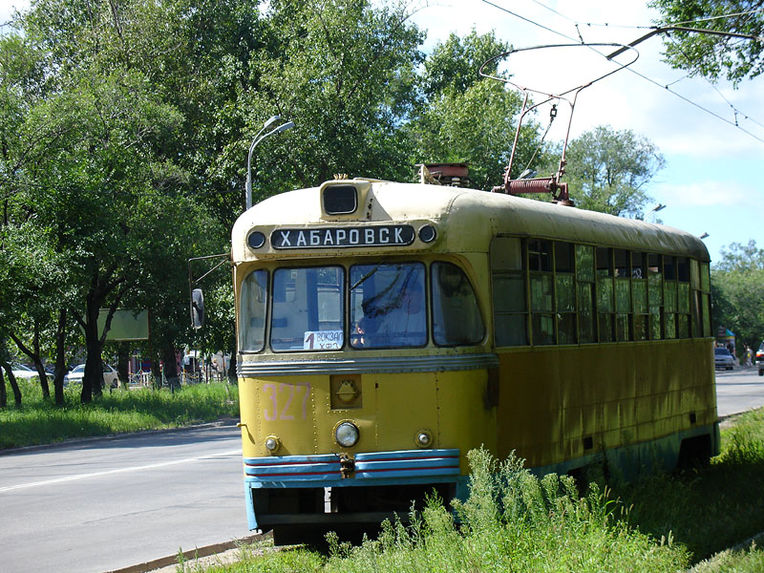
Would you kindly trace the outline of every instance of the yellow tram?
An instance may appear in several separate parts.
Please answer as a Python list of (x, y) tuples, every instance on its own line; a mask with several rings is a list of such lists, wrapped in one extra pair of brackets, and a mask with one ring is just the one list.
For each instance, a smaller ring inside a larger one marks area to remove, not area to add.
[(677, 229), (517, 197), (462, 188), (347, 178), (276, 195), (247, 210), (236, 222), (232, 234), (239, 354), (238, 367), (247, 512), (250, 529), (273, 529), (278, 543), (303, 528), (336, 527), (378, 522), (395, 512), (408, 512), (412, 501), (435, 489), (445, 500), (466, 494), (468, 450), (483, 446), (501, 458), (513, 450), (537, 472), (570, 472), (598, 462), (626, 475), (645, 465), (671, 468), (683, 460), (710, 458), (719, 448), (710, 317), (709, 256), (701, 240)]

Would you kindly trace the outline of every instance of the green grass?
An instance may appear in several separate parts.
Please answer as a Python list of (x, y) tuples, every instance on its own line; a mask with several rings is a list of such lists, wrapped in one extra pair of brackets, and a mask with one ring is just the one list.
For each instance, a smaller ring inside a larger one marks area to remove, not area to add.
[[(233, 572), (263, 571), (380, 572), (460, 571), (575, 572), (631, 571), (708, 573), (725, 571), (756, 572), (764, 570), (764, 554), (750, 538), (764, 530), (764, 409), (740, 416), (722, 432), (723, 451), (708, 467), (671, 474), (654, 475), (632, 484), (614, 484), (611, 489), (594, 481), (582, 496), (571, 478), (552, 475), (539, 479), (523, 468), (521, 461), (513, 458), (499, 463), (483, 451), (470, 452), (473, 484), (468, 501), (449, 512), (439, 500), (430, 500), (424, 512), (412, 514), (412, 525), (386, 524), (380, 537), (355, 547), (330, 540), (330, 552), (324, 554), (302, 549), (279, 551), (264, 549), (262, 545), (241, 547), (241, 557), (234, 563), (204, 568), (189, 562), (179, 566), (178, 571)], [(453, 516), (457, 515), (462, 525), (457, 525)]]
[(629, 518), (634, 525), (656, 537), (671, 535), (691, 551), (696, 561), (706, 559), (715, 553), (737, 544), (764, 530), (764, 409), (741, 414), (731, 425), (722, 429), (722, 452), (708, 467), (669, 475), (664, 474), (648, 477), (634, 484), (615, 487), (615, 492), (627, 506), (631, 506)]
[(50, 402), (42, 400), (39, 384), (26, 383), (22, 386), (23, 400), (21, 409), (10, 405), (0, 411), (0, 449), (50, 443), (68, 439), (156, 429), (177, 427), (239, 415), (237, 387), (223, 383), (188, 385), (172, 394), (168, 389), (157, 390), (151, 389), (115, 390), (85, 405), (79, 403), (79, 388), (66, 389), (66, 405), (56, 406)]

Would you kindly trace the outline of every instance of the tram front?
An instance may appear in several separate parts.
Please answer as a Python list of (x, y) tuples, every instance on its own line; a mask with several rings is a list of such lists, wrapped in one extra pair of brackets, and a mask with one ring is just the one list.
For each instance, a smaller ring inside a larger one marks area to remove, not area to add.
[(273, 530), (277, 544), (301, 539), (306, 532), (378, 523), (396, 513), (405, 517), (413, 500), (422, 500), (434, 490), (445, 500), (463, 494), (466, 483), (466, 452), (483, 444), (493, 450), (496, 435), (495, 412), (489, 373), (498, 363), (488, 347), (481, 292), (474, 287), (476, 273), (485, 268), (487, 255), (479, 249), (447, 250), (447, 211), (458, 191), (362, 180), (330, 181), (318, 188), (289, 192), (269, 199), (244, 213), (233, 229), (234, 284), (236, 289), (241, 421), (248, 520), (250, 529)]

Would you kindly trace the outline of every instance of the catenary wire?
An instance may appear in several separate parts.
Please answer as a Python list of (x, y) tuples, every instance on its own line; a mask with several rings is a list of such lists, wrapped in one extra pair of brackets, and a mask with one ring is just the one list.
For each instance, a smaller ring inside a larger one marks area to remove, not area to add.
[[(717, 113), (697, 103), (685, 96), (669, 88), (669, 86), (661, 83), (638, 71), (630, 67), (626, 69), (652, 84), (667, 91), (676, 97), (698, 109), (738, 129), (760, 142), (764, 143), (764, 139), (742, 127), (735, 121), (731, 121)], [(579, 38), (575, 38), (564, 33), (539, 23), (531, 19), (512, 11), (489, 0), (481, 0), (482, 2), (519, 19), (573, 42), (584, 43), (579, 31)], [(733, 106), (733, 110), (747, 119), (749, 119), (748, 115), (741, 112)], [(750, 12), (720, 16), (715, 18), (726, 17), (749, 13)], [(605, 54), (593, 48), (591, 49), (605, 58)], [(655, 26), (645, 26), (645, 28), (651, 29), (655, 29)], [(758, 121), (750, 120), (759, 125), (761, 125)], [(640, 28), (640, 26), (629, 26), (632, 28)], [(764, 11), (763, 8), (752, 12), (760, 11)], [(541, 4), (535, 0), (537, 4)]]

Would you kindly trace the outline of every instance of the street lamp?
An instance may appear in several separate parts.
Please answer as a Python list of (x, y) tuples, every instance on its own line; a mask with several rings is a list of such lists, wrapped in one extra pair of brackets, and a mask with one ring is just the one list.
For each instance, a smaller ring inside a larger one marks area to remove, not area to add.
[(703, 232), (699, 237), (701, 240), (706, 238), (710, 236), (710, 234), (706, 232)]
[(666, 206), (665, 204), (659, 203), (648, 212), (648, 215), (652, 215), (652, 221), (656, 223), (656, 216), (655, 214), (659, 211), (663, 210)]
[[(251, 160), (255, 147), (262, 141), (273, 134), (277, 134), (292, 128), (295, 124), (291, 121), (282, 124), (277, 127), (273, 128), (281, 119), (279, 115), (274, 115), (267, 120), (255, 137), (249, 149), (247, 161), (246, 192), (246, 210), (252, 207), (252, 189), (251, 166)], [(266, 130), (268, 132), (263, 134)]]

